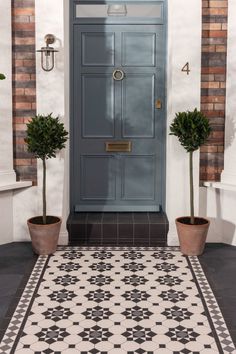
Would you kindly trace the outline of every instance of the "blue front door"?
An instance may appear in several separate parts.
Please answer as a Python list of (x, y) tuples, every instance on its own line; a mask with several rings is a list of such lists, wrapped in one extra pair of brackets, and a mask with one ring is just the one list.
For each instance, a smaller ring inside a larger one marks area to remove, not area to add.
[(164, 73), (164, 37), (162, 25), (74, 25), (74, 55), (73, 120), (73, 153), (72, 160), (73, 206), (75, 211), (159, 211), (163, 204), (164, 188), (164, 146), (165, 142), (164, 117), (164, 100), (165, 96)]

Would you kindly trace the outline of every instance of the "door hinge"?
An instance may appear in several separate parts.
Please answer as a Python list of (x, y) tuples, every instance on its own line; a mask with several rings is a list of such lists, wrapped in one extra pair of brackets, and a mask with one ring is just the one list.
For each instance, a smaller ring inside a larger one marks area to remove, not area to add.
[(162, 107), (162, 100), (161, 99), (157, 99), (155, 103), (156, 110), (157, 109), (161, 109)]

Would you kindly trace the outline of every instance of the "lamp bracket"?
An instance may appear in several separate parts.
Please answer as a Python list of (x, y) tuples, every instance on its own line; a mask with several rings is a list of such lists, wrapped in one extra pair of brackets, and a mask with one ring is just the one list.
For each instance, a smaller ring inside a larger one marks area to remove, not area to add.
[(49, 45), (54, 43), (56, 39), (56, 37), (52, 34), (49, 34), (45, 35), (44, 39), (47, 46), (49, 46)]

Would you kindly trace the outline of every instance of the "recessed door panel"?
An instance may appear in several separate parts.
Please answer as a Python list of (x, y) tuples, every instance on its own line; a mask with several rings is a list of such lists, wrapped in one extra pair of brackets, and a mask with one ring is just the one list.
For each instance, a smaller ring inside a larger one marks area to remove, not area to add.
[(95, 155), (91, 156), (81, 156), (81, 174), (80, 178), (81, 184), (81, 192), (82, 200), (97, 200), (102, 201), (111, 200), (115, 200), (116, 194), (116, 171), (115, 160), (113, 156), (108, 156)]
[(155, 48), (156, 44), (156, 33), (144, 33), (146, 32), (136, 33), (129, 32), (127, 33), (122, 33), (122, 66), (139, 66), (144, 67), (155, 66), (156, 56), (155, 54), (156, 50)]
[(148, 200), (152, 201), (155, 200), (155, 171), (156, 165), (155, 156), (127, 156), (123, 157), (122, 166), (122, 200)]
[(114, 137), (114, 82), (110, 75), (104, 74), (82, 74), (82, 100), (81, 104), (82, 116), (82, 125), (83, 137)]
[(114, 52), (115, 38), (115, 34), (113, 33), (102, 32), (98, 33), (94, 32), (95, 33), (82, 33), (82, 66), (114, 66), (114, 58), (115, 54)]
[(147, 137), (154, 137), (154, 132), (155, 110), (154, 106), (155, 98), (155, 74), (130, 74), (122, 83), (122, 133), (123, 137), (134, 137), (138, 138)]

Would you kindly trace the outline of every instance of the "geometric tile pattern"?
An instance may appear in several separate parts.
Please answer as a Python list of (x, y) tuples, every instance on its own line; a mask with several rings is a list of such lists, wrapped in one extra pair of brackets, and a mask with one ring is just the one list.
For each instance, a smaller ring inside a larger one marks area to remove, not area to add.
[(199, 263), (197, 257), (184, 257), (176, 247), (165, 247), (59, 247), (57, 252), (50, 257), (43, 256), (39, 257), (20, 301), (0, 345), (0, 354), (16, 353), (21, 354), (71, 354), (75, 353), (108, 354), (182, 354), (235, 353), (235, 349), (217, 303)]

